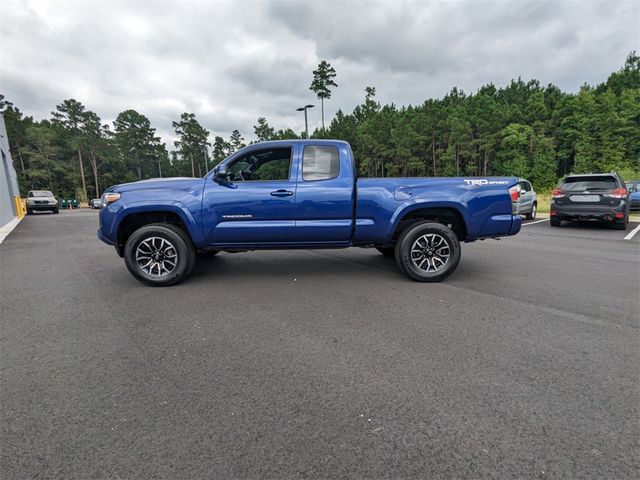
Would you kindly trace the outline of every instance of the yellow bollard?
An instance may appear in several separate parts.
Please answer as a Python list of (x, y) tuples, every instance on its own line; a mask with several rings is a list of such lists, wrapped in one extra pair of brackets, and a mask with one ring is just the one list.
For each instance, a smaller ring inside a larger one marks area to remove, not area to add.
[(14, 195), (14, 201), (16, 208), (17, 215), (20, 219), (24, 217), (26, 213), (26, 200), (21, 199), (18, 195)]

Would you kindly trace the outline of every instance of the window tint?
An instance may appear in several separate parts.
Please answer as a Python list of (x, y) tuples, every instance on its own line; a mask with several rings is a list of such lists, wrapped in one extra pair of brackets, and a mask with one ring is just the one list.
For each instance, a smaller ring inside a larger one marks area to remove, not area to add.
[(28, 197), (53, 197), (53, 194), (49, 191), (30, 191), (28, 195)]
[(229, 178), (231, 182), (288, 180), (289, 176), (291, 160), (291, 148), (274, 148), (276, 149), (257, 150), (239, 158), (227, 167)]
[(562, 189), (566, 191), (602, 190), (610, 190), (616, 188), (617, 184), (615, 178), (611, 176), (595, 176), (591, 177), (570, 177), (564, 180), (561, 186)]
[(528, 182), (524, 181), (521, 181), (520, 184), (521, 189), (523, 192), (527, 192), (531, 190), (530, 186), (529, 186)]
[(340, 166), (338, 149), (334, 146), (308, 146), (304, 148), (303, 163), (303, 179), (308, 181), (313, 180), (324, 180), (338, 177)]

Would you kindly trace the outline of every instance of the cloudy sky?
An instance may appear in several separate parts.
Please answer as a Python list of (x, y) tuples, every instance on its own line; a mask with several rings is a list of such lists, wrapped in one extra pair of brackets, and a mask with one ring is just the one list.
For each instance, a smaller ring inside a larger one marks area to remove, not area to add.
[(132, 108), (146, 115), (171, 149), (173, 138), (171, 124), (184, 111), (193, 112), (212, 135), (228, 136), (235, 127), (249, 140), (258, 116), (265, 116), (274, 128), (304, 130), (304, 118), (294, 108), (312, 102), (319, 106), (309, 111), (310, 129), (320, 124), (319, 102), (308, 88), (317, 63), (324, 58), (336, 68), (338, 87), (326, 105), (325, 117), (330, 119), (338, 107), (349, 113), (363, 99), (365, 86), (376, 86), (378, 101), (402, 105), (422, 103), (427, 98), (444, 96), (454, 85), (470, 93), (490, 81), (501, 87), (515, 77), (538, 78), (543, 84), (553, 83), (568, 91), (575, 91), (585, 82), (594, 84), (605, 80), (609, 73), (620, 68), (630, 50), (640, 50), (640, 1), (382, 1), (378, 2), (296, 1), (123, 1), (99, 0), (57, 1), (3, 0), (0, 10), (0, 92), (28, 115), (44, 119), (64, 98), (77, 98), (109, 124), (121, 110)]

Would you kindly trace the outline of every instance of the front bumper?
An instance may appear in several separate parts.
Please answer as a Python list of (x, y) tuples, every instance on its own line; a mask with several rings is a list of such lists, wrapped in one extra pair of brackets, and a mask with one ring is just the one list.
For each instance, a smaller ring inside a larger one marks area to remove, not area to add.
[(56, 204), (27, 204), (27, 208), (33, 211), (51, 211), (55, 210), (59, 206)]

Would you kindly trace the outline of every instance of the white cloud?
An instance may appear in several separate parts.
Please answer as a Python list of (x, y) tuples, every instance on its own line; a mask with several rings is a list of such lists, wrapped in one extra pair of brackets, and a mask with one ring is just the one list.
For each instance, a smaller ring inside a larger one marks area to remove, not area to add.
[[(304, 119), (294, 108), (307, 103), (319, 103), (309, 88), (312, 70), (322, 58), (336, 67), (338, 87), (325, 107), (329, 119), (339, 107), (348, 112), (363, 99), (365, 86), (376, 86), (379, 101), (418, 105), (428, 98), (442, 96), (455, 85), (470, 93), (489, 81), (502, 86), (515, 77), (537, 78), (544, 84), (553, 82), (565, 90), (576, 91), (583, 82), (598, 83), (620, 67), (629, 51), (639, 48), (640, 5), (636, 2), (519, 1), (393, 2), (286, 2), (22, 1), (3, 1), (0, 31), (0, 91), (27, 114), (44, 119), (64, 98), (76, 98), (110, 123), (122, 109), (134, 108), (147, 116), (171, 149), (173, 138), (171, 124), (184, 111), (194, 112), (211, 134), (227, 136), (235, 127), (250, 139), (257, 118), (264, 115), (275, 128), (304, 129)], [(310, 126), (320, 125), (320, 108), (309, 111)]]

